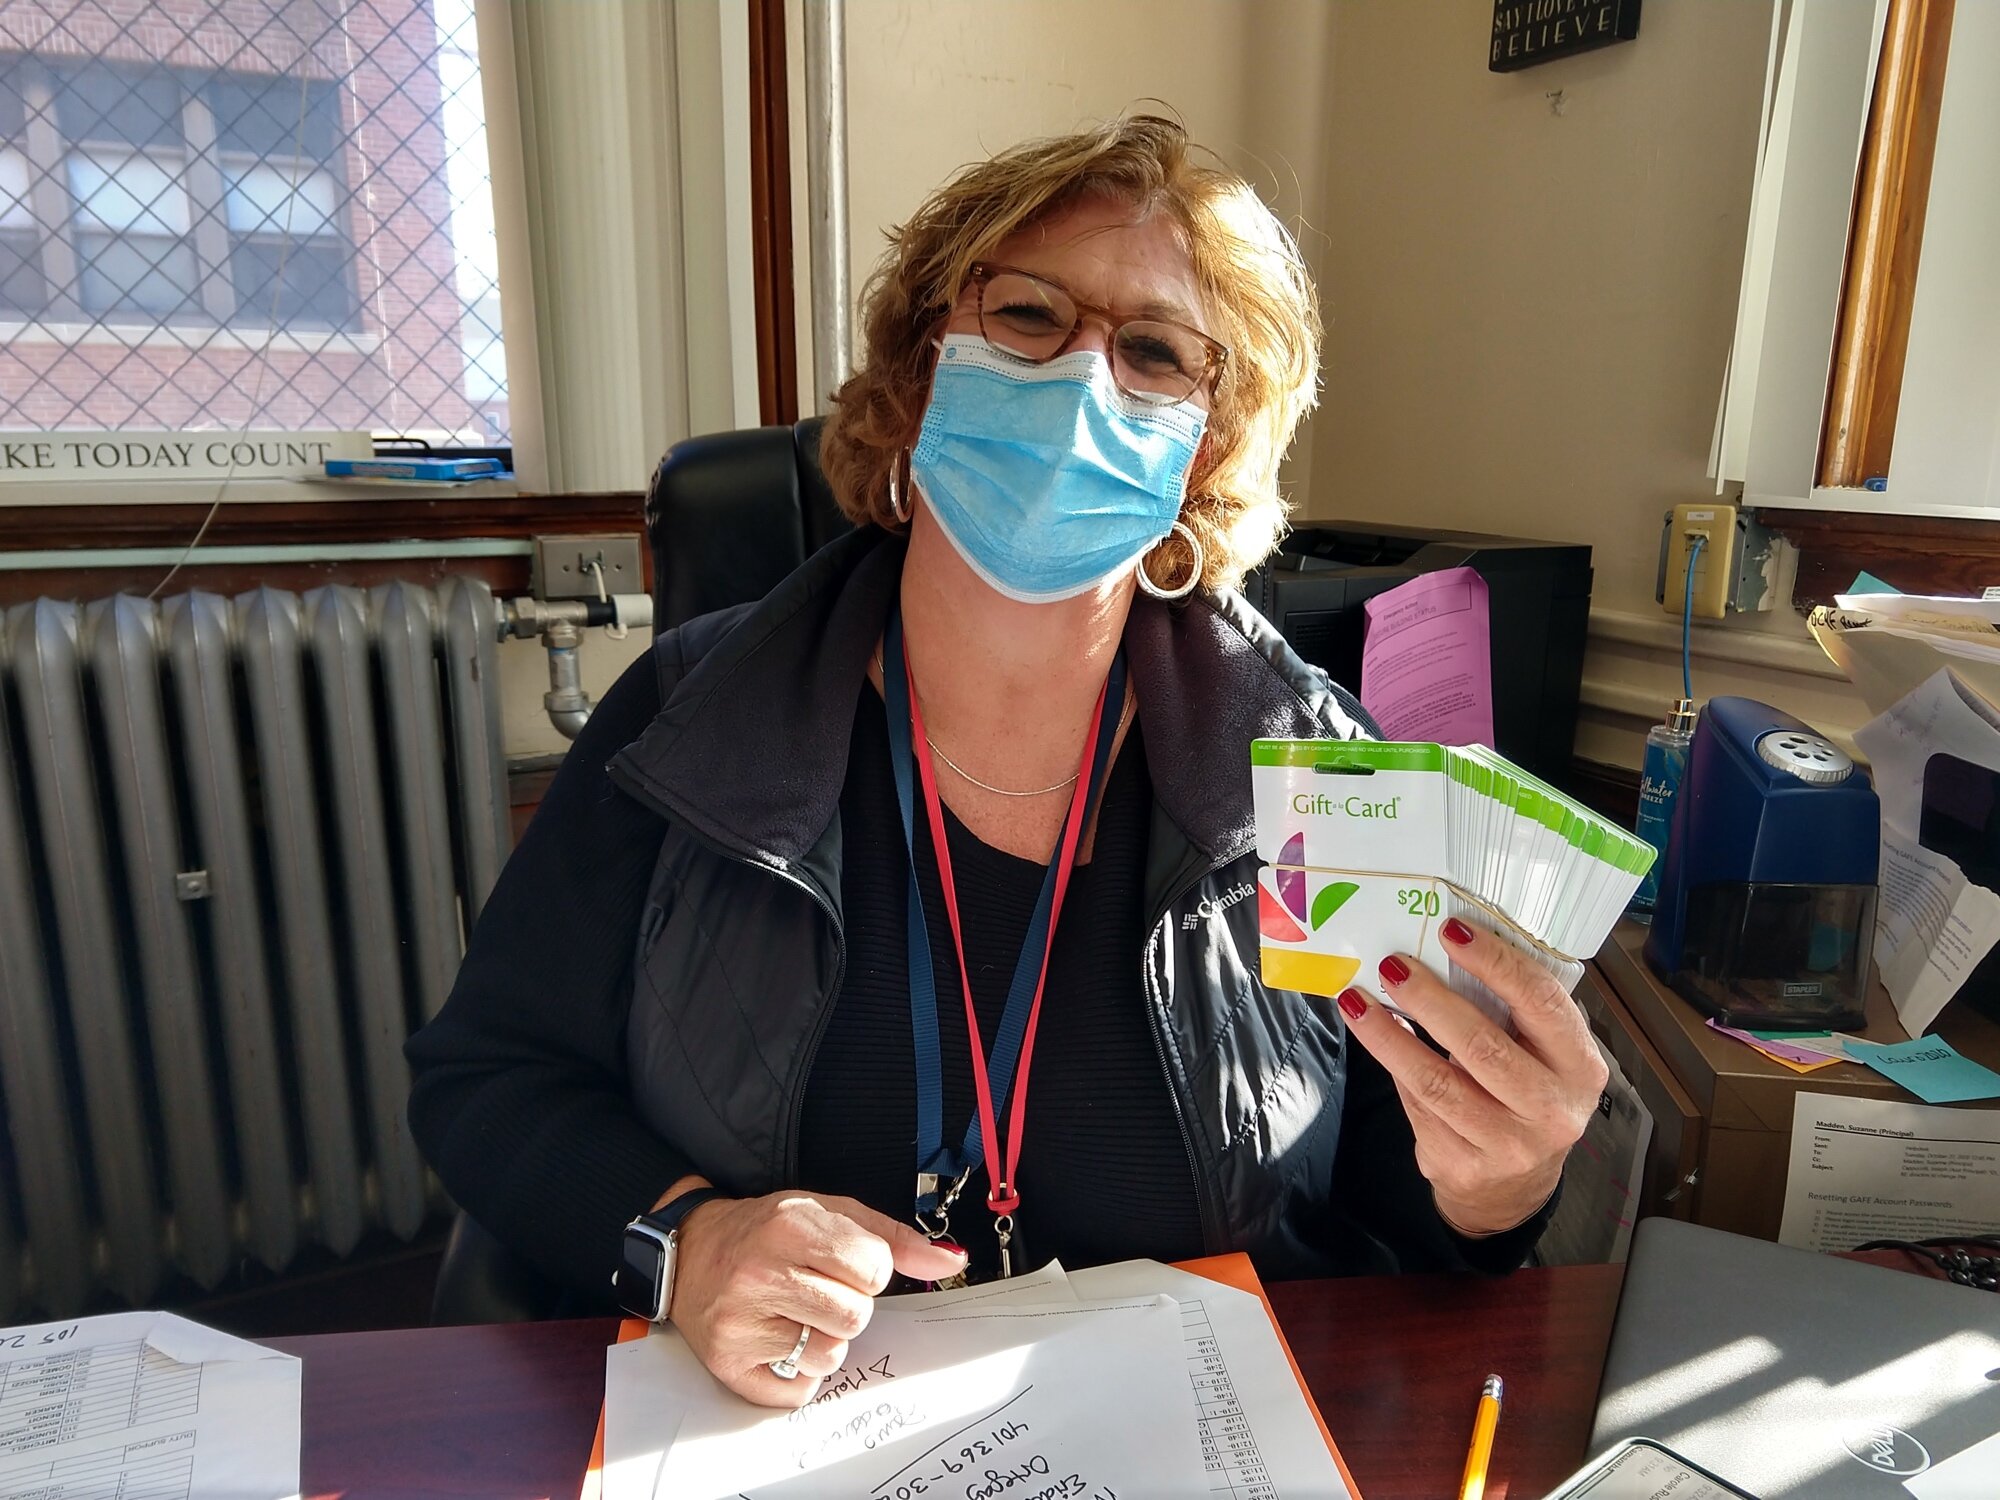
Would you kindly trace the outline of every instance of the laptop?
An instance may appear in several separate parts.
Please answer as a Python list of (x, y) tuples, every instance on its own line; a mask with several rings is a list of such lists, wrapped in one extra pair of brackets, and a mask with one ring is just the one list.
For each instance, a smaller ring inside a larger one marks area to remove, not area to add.
[(1664, 1218), (1642, 1220), (1635, 1232), (1607, 1358), (1591, 1440), (1593, 1456), (1630, 1436), (1651, 1437), (1761, 1500), (1925, 1500), (1932, 1496), (2000, 1496), (2000, 1441), (1985, 1441), (2000, 1433), (2000, 1294), (1887, 1268), (1781, 1246)]

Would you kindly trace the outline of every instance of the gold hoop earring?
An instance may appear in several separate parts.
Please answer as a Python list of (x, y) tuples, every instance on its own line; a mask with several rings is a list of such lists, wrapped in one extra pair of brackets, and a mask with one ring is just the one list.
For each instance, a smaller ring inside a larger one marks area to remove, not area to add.
[(909, 525), (913, 515), (913, 505), (905, 493), (903, 475), (907, 468), (910, 457), (910, 450), (906, 448), (892, 461), (888, 485), (888, 503), (893, 518), (901, 525)]
[(1192, 553), (1192, 566), (1187, 580), (1175, 590), (1164, 589), (1154, 582), (1148, 571), (1148, 563), (1168, 538), (1163, 538), (1142, 556), (1137, 576), (1138, 585), (1143, 592), (1156, 599), (1171, 603), (1188, 597), (1199, 584), (1205, 564), (1205, 553), (1197, 537), (1185, 523), (1175, 520), (1169, 534), (1178, 533), (1184, 538)]

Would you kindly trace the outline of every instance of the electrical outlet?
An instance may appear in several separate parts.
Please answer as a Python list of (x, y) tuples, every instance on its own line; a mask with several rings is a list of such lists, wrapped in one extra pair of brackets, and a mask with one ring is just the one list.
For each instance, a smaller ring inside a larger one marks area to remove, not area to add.
[[(1691, 612), (1697, 618), (1723, 619), (1734, 594), (1740, 537), (1738, 508), (1730, 504), (1706, 503), (1674, 506), (1662, 538), (1665, 550), (1661, 581), (1661, 603), (1669, 615), (1682, 615), (1684, 602), (1689, 600), (1688, 573), (1690, 554), (1694, 555)], [(1702, 544), (1697, 552), (1693, 544), (1698, 536)]]
[(532, 585), (535, 597), (545, 600), (595, 599), (604, 594), (635, 594), (645, 590), (639, 537), (630, 535), (600, 535), (592, 536), (536, 536)]

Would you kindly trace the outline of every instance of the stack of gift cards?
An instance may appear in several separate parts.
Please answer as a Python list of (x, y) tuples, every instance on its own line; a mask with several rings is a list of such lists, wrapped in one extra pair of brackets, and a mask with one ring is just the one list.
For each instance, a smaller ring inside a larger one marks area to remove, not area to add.
[(1452, 916), (1496, 930), (1571, 988), (1624, 909), (1656, 855), (1651, 845), (1486, 749), (1406, 742), (1258, 740), (1252, 745), (1252, 779), (1262, 871), (1259, 897), (1262, 977), (1271, 985), (1333, 996), (1361, 974), (1369, 983), (1382, 956), (1407, 952), (1449, 976), (1454, 987), (1503, 1013), (1505, 1008), (1467, 975), (1456, 972), (1438, 930)]

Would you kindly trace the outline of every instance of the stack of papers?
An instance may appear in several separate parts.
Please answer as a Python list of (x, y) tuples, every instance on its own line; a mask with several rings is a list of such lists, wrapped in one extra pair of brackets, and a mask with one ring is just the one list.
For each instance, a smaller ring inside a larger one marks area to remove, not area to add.
[(1954, 666), (1933, 673), (1855, 734), (1856, 747), (1869, 758), (1882, 811), (1881, 877), (1877, 911), (1875, 959), (1904, 1028), (1913, 1036), (1922, 1035), (2000, 938), (2000, 894), (1970, 881), (1958, 863), (1921, 842), (1926, 781), (1936, 757), (1947, 756), (1967, 767), (2000, 774), (2000, 710), (1966, 683)]
[(1455, 969), (1438, 931), (1453, 915), (1495, 929), (1570, 987), (1615, 924), (1656, 855), (1651, 845), (1480, 745), (1454, 749), (1430, 743), (1260, 740), (1252, 745), (1253, 796), (1266, 885), (1259, 899), (1263, 978), (1278, 987), (1332, 995), (1392, 952), (1410, 953), (1450, 977), (1454, 986), (1498, 1011), (1501, 1003)]
[(159, 1500), (269, 1500), (298, 1495), (300, 1485), (301, 1364), (297, 1359), (163, 1312), (134, 1312), (0, 1330), (0, 1500), (144, 1495)]
[(2000, 938), (2000, 894), (1968, 880), (1960, 865), (1922, 842), (1926, 779), (1934, 756), (1952, 757), (1960, 783), (1986, 772), (2000, 774), (2000, 600), (1901, 595), (1864, 573), (1833, 607), (1815, 609), (1809, 624), (1818, 643), (1854, 684), (1876, 718), (1855, 734), (1855, 746), (1870, 763), (1882, 809), (1883, 829), (1875, 959), (1906, 1031), (1920, 1036)]
[(1058, 1264), (1015, 1281), (879, 1301), (868, 1331), (852, 1342), (846, 1365), (797, 1413), (755, 1407), (720, 1387), (670, 1327), (607, 1350), (603, 1500), (721, 1500), (725, 1497), (854, 1497), (858, 1500), (916, 1500), (920, 1497), (1197, 1497), (1215, 1492), (1351, 1500), (1352, 1491), (1295, 1377), (1263, 1302), (1256, 1294), (1152, 1262), (1131, 1262), (1067, 1276)]

